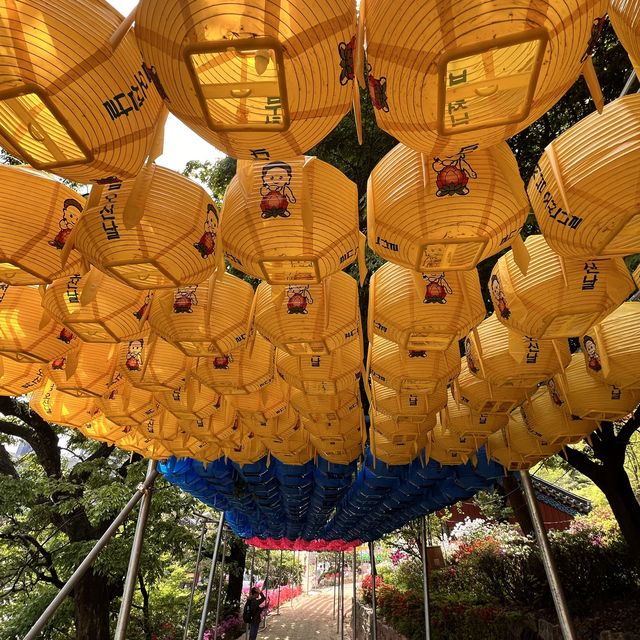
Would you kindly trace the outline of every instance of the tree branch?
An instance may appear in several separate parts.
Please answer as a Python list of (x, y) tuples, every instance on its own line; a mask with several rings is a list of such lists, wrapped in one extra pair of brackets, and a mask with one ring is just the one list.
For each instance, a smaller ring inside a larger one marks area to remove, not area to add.
[(616, 437), (617, 441), (621, 444), (628, 445), (632, 436), (640, 426), (640, 408), (639, 406), (626, 423), (621, 428)]
[(8, 452), (4, 446), (0, 444), (0, 475), (6, 475), (18, 479), (19, 475), (13, 462)]
[(592, 460), (584, 453), (567, 445), (559, 453), (560, 456), (576, 469), (592, 480), (598, 487), (602, 481), (604, 472), (603, 468)]

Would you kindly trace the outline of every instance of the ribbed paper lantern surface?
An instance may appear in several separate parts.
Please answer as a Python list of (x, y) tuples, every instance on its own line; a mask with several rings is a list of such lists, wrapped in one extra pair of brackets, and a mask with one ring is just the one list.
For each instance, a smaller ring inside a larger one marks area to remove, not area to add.
[(428, 431), (417, 431), (409, 436), (408, 434), (391, 436), (380, 432), (376, 430), (371, 440), (371, 452), (374, 457), (388, 464), (395, 465), (410, 464), (428, 444)]
[(493, 385), (530, 388), (560, 372), (569, 364), (571, 357), (567, 341), (540, 340), (522, 335), (510, 330), (500, 322), (494, 313), (482, 322), (465, 340), (465, 349), (468, 369), (472, 373), (486, 380)]
[(614, 198), (608, 197), (606, 186), (616, 182), (622, 174), (635, 175), (640, 169), (640, 96), (632, 93), (609, 103), (601, 114), (594, 112), (576, 124), (552, 141), (538, 162), (528, 186), (528, 193), (541, 230), (550, 247), (560, 255), (573, 258), (583, 258), (587, 256), (623, 256), (640, 252), (640, 214), (638, 210), (638, 195), (634, 188), (621, 188)]
[(590, 329), (580, 340), (588, 372), (598, 381), (621, 388), (640, 388), (640, 302), (624, 302), (621, 306), (599, 323)]
[(261, 440), (251, 431), (247, 431), (243, 435), (239, 442), (230, 446), (223, 446), (223, 451), (226, 457), (240, 465), (251, 464), (256, 462), (264, 457), (267, 453), (267, 449)]
[(45, 373), (44, 368), (41, 363), (23, 362), (18, 362), (9, 358), (4, 358), (0, 356), (0, 395), (19, 396), (34, 391), (44, 384), (45, 380)]
[[(2, 184), (0, 195), (0, 236), (2, 240), (0, 247), (0, 281), (16, 285), (31, 285), (48, 283), (64, 275), (80, 271), (82, 267), (79, 252), (73, 251), (63, 268), (61, 257), (62, 250), (85, 206), (85, 199), (67, 186), (52, 178), (26, 167), (18, 166), (0, 165), (0, 180)], [(28, 212), (29, 223), (25, 224), (22, 212)]]
[(245, 343), (254, 293), (251, 284), (225, 272), (223, 274), (197, 285), (186, 285), (173, 290), (156, 291), (149, 315), (149, 323), (158, 334), (173, 344), (187, 355), (197, 357), (213, 357), (228, 353)]
[(528, 393), (535, 391), (535, 385), (528, 388), (496, 385), (489, 382), (472, 373), (469, 369), (467, 358), (463, 358), (461, 362), (461, 372), (453, 386), (453, 393), (457, 401), (466, 405), (475, 412), (482, 414), (507, 414), (524, 402)]
[(132, 289), (92, 268), (88, 273), (82, 276), (74, 274), (58, 279), (48, 287), (42, 301), (43, 307), (59, 322), (85, 342), (109, 343), (126, 341), (140, 332), (142, 317), (138, 318), (138, 312), (145, 302), (145, 293)]
[(367, 3), (365, 19), (367, 36), (367, 79), (378, 125), (409, 147), (428, 152), (437, 145), (446, 152), (456, 152), (462, 147), (472, 144), (492, 145), (510, 137), (537, 119), (559, 100), (577, 78), (591, 46), (593, 21), (606, 12), (606, 0), (570, 0), (560, 5), (549, 0), (537, 3), (525, 0), (514, 3), (439, 0), (417, 3), (382, 0)]
[(287, 384), (278, 376), (274, 376), (273, 380), (268, 384), (255, 391), (247, 394), (231, 396), (228, 400), (243, 419), (252, 420), (261, 423), (266, 423), (269, 419), (273, 419), (287, 411), (289, 404), (289, 398), (291, 391)]
[(209, 276), (217, 265), (219, 215), (213, 202), (204, 189), (194, 181), (166, 168), (151, 165), (144, 168), (137, 178), (94, 187), (97, 191), (91, 196), (89, 205), (76, 228), (73, 239), (75, 246), (97, 268), (135, 289), (174, 288), (181, 285), (197, 284)]
[(371, 411), (370, 415), (373, 426), (376, 431), (376, 435), (381, 434), (387, 438), (391, 439), (405, 437), (409, 439), (415, 438), (418, 435), (424, 435), (436, 426), (436, 414), (421, 416), (402, 417), (400, 418), (391, 416), (374, 409)]
[(22, 362), (35, 362), (48, 363), (76, 346), (79, 342), (78, 338), (67, 329), (50, 318), (41, 307), (41, 295), (36, 287), (17, 287), (0, 283), (0, 355)]
[(571, 364), (565, 369), (564, 374), (555, 376), (547, 382), (547, 388), (552, 402), (563, 409), (568, 415), (590, 420), (612, 420), (623, 417), (633, 411), (640, 403), (640, 389), (620, 388), (600, 382), (589, 374), (582, 353), (573, 353)]
[[(109, 392), (96, 400), (96, 405), (109, 420), (117, 425), (126, 426), (134, 425), (143, 423), (160, 410), (160, 406), (155, 399), (152, 392), (134, 387), (123, 379), (122, 384), (113, 384)], [(117, 371), (116, 377), (122, 375)]]
[(81, 183), (115, 177), (122, 179), (137, 175), (149, 151), (162, 104), (149, 70), (144, 65), (133, 34), (129, 32), (114, 51), (109, 40), (122, 21), (122, 16), (104, 0), (62, 0), (54, 3), (44, 0), (1, 0), (0, 5), (0, 48), (3, 52), (3, 71), (0, 83), (0, 146), (39, 169), (44, 169)]
[(377, 410), (393, 417), (414, 416), (419, 417), (434, 413), (444, 408), (447, 403), (447, 390), (445, 386), (441, 385), (431, 393), (412, 391), (401, 393), (372, 378), (371, 382), (372, 404)]
[(616, 34), (629, 56), (637, 74), (640, 74), (640, 8), (638, 4), (635, 0), (610, 0), (608, 8), (608, 14)]
[(381, 383), (401, 393), (414, 392), (434, 393), (439, 387), (447, 385), (460, 372), (460, 361), (458, 343), (453, 343), (444, 350), (435, 351), (415, 350), (402, 349), (398, 344), (376, 335), (371, 339), (368, 366), (371, 379)]
[(267, 0), (245, 0), (232, 4), (183, 4), (177, 0), (164, 1), (144, 0), (137, 11), (136, 30), (145, 61), (154, 69), (172, 112), (206, 140), (229, 155), (240, 158), (271, 157), (290, 157), (304, 152), (325, 137), (337, 124), (350, 107), (353, 99), (355, 36), (355, 4), (346, 0), (331, 3), (314, 0), (298, 0), (284, 4), (275, 4)]
[(486, 314), (477, 271), (419, 273), (391, 263), (386, 263), (375, 272), (370, 280), (369, 315), (369, 334), (375, 333), (389, 340), (396, 342), (406, 350), (439, 350), (448, 348), (452, 342), (461, 338), (483, 319)]
[(505, 142), (486, 149), (468, 149), (445, 157), (439, 150), (425, 155), (399, 144), (376, 165), (369, 178), (367, 198), (368, 242), (373, 250), (387, 260), (419, 271), (473, 269), (482, 260), (509, 246), (524, 223), (529, 211), (529, 205), (515, 158)]
[(442, 413), (442, 419), (447, 429), (460, 436), (475, 436), (481, 438), (486, 438), (492, 433), (505, 426), (508, 422), (508, 418), (505, 414), (495, 413), (483, 413), (474, 411), (467, 405), (461, 402), (457, 403), (449, 390), (447, 407)]
[(257, 289), (255, 326), (263, 335), (279, 348), (293, 355), (299, 355), (319, 353), (328, 354), (334, 349), (349, 341), (358, 338), (360, 319), (357, 282), (345, 272), (338, 272), (325, 279), (319, 284), (282, 286), (278, 287), (263, 283)]
[(447, 429), (443, 425), (439, 417), (436, 426), (436, 427), (429, 432), (429, 440), (428, 449), (429, 457), (444, 465), (454, 465), (465, 463), (483, 442), (484, 438), (477, 438), (469, 436), (461, 436)]
[(128, 426), (121, 426), (111, 421), (102, 414), (98, 414), (90, 420), (78, 428), (85, 436), (91, 439), (104, 442), (111, 444), (117, 444), (119, 440), (132, 432), (132, 428)]
[(494, 267), (490, 276), (489, 287), (494, 306), (499, 320), (509, 327), (525, 335), (541, 338), (566, 338), (584, 334), (590, 326), (605, 317), (621, 304), (637, 288), (622, 258), (594, 259), (562, 258), (552, 250), (541, 235), (527, 237), (525, 244), (530, 256), (530, 262), (526, 275), (521, 272), (514, 260), (513, 252), (509, 252), (500, 258)]
[(183, 380), (179, 386), (169, 391), (155, 392), (154, 397), (164, 408), (180, 420), (194, 420), (207, 417), (219, 409), (220, 403), (220, 398), (216, 392), (202, 384), (193, 377), (187, 381)]
[(305, 419), (318, 423), (326, 423), (350, 418), (355, 415), (360, 415), (361, 409), (358, 386), (355, 382), (352, 389), (341, 391), (334, 395), (312, 395), (295, 388), (291, 389), (291, 406)]
[(300, 356), (292, 356), (277, 349), (276, 360), (278, 372), (288, 384), (311, 395), (335, 394), (344, 390), (352, 390), (355, 382), (358, 378), (362, 370), (362, 348), (359, 340), (354, 340), (326, 355), (321, 354)]
[(45, 383), (32, 394), (29, 403), (30, 408), (47, 421), (64, 426), (79, 427), (94, 417), (97, 411), (95, 405), (94, 398), (73, 396), (57, 390), (52, 380), (47, 379)]
[(275, 348), (265, 339), (257, 333), (254, 339), (230, 353), (210, 358), (200, 358), (194, 374), (200, 381), (222, 395), (231, 394), (244, 394), (253, 392), (271, 383), (275, 376), (274, 356)]
[(237, 419), (236, 412), (229, 402), (222, 398), (220, 406), (216, 411), (205, 418), (195, 420), (181, 421), (180, 425), (182, 429), (204, 442), (214, 442), (221, 445), (226, 443), (239, 441), (241, 434), (240, 426)]
[(225, 257), (233, 266), (248, 274), (262, 279), (271, 284), (304, 284), (318, 283), (325, 277), (345, 268), (357, 258), (359, 244), (357, 189), (355, 184), (336, 168), (313, 157), (298, 157), (285, 162), (278, 160), (271, 161), (239, 162), (237, 172), (225, 194), (222, 227)]

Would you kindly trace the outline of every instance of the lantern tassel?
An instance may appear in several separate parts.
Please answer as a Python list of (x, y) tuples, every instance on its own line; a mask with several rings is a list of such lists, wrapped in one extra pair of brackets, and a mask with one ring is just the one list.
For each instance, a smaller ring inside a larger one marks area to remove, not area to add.
[(592, 58), (590, 55), (585, 62), (582, 69), (582, 73), (588, 88), (590, 94), (598, 113), (602, 113), (604, 106), (604, 98), (599, 81), (598, 80)]
[(360, 287), (363, 287), (368, 272), (366, 264), (366, 236), (361, 232), (359, 232), (358, 258), (359, 276), (359, 281)]

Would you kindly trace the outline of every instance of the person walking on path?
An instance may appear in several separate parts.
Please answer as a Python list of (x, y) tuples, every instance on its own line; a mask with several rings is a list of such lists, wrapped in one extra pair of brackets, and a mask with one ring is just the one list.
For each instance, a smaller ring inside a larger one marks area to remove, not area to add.
[(251, 590), (250, 595), (245, 606), (245, 611), (247, 611), (249, 620), (244, 620), (250, 625), (249, 640), (256, 640), (264, 607), (260, 606), (265, 602), (266, 597), (258, 587), (253, 587)]

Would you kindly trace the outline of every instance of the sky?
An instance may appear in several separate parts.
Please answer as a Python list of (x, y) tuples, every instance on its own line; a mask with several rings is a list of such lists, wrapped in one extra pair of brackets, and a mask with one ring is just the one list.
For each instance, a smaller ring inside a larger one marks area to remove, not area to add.
[[(189, 160), (213, 160), (221, 158), (224, 154), (204, 140), (185, 125), (174, 116), (170, 114), (166, 124), (164, 146), (165, 152), (157, 159), (157, 164), (167, 167), (176, 171), (181, 172)], [(126, 17), (136, 5), (138, 0), (106, 0)]]

